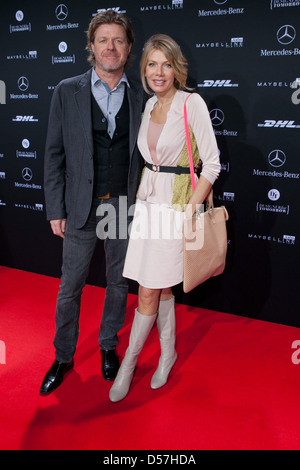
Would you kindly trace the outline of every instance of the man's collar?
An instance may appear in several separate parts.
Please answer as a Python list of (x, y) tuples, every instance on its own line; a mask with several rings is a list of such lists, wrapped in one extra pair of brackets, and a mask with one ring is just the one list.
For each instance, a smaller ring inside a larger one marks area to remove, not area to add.
[[(101, 79), (96, 72), (94, 68), (92, 69), (91, 82), (93, 87), (99, 83), (100, 83), (107, 86), (106, 82)], [(130, 89), (130, 85), (126, 76), (125, 72), (124, 72), (119, 82), (115, 88), (113, 89), (116, 89), (123, 81)]]

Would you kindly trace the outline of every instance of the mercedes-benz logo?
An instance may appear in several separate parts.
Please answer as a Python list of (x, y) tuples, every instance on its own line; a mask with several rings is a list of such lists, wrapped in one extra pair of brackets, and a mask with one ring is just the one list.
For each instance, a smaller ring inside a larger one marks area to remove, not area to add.
[(277, 32), (277, 39), (279, 43), (285, 45), (289, 44), (294, 41), (294, 40), (296, 36), (296, 31), (294, 27), (290, 25), (283, 25)]
[(30, 181), (32, 179), (33, 175), (32, 170), (29, 168), (25, 167), (22, 171), (22, 176), (25, 181)]
[(58, 20), (62, 21), (66, 19), (68, 15), (68, 8), (63, 4), (59, 4), (56, 8), (55, 13)]
[(286, 161), (286, 156), (284, 152), (280, 150), (276, 149), (272, 151), (271, 151), (269, 155), (268, 156), (268, 161), (272, 167), (281, 167)]
[(223, 111), (217, 108), (216, 108), (211, 111), (210, 110), (210, 115), (213, 126), (217, 126), (221, 125), (224, 121), (224, 115)]
[(227, 0), (214, 0), (215, 3), (219, 5), (221, 5), (227, 2)]
[(25, 76), (21, 76), (18, 80), (17, 85), (18, 83), (18, 87), (21, 91), (25, 91), (27, 90), (29, 86), (29, 82), (28, 80)]

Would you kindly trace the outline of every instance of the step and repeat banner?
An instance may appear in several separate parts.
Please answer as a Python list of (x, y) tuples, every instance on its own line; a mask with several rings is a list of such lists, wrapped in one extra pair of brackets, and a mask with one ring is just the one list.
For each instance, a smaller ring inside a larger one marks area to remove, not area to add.
[[(214, 189), (214, 205), (225, 205), (229, 211), (228, 232), (228, 261), (224, 275), (210, 280), (187, 295), (182, 294), (182, 286), (175, 287), (176, 300), (186, 304), (300, 327), (298, 291), (299, 275), (299, 235), (300, 79), (300, 1), (284, 0), (122, 0), (46, 2), (12, 0), (1, 7), (0, 96), (0, 209), (1, 265), (53, 276), (60, 277), (62, 241), (51, 233), (49, 224), (46, 220), (43, 187), (43, 158), (49, 108), (53, 91), (59, 80), (87, 71), (86, 32), (90, 19), (99, 11), (111, 8), (125, 13), (131, 18), (136, 36), (134, 47), (135, 61), (128, 74), (139, 79), (139, 60), (145, 41), (154, 33), (168, 33), (179, 43), (189, 63), (189, 84), (207, 103), (219, 147), (222, 170)], [(105, 264), (100, 241), (91, 268), (88, 283), (105, 287)], [(131, 291), (136, 293), (136, 286), (132, 283)]]

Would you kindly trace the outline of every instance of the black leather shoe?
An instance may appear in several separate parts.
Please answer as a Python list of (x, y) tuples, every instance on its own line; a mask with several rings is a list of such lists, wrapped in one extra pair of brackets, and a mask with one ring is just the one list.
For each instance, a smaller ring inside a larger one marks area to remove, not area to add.
[(40, 393), (43, 395), (47, 395), (51, 393), (60, 386), (66, 373), (72, 369), (74, 365), (74, 359), (69, 363), (65, 363), (55, 360), (51, 367), (45, 376), (40, 389)]
[(109, 350), (105, 350), (101, 349), (102, 361), (102, 367), (101, 371), (103, 376), (106, 381), (113, 381), (115, 378), (117, 374), (119, 367), (119, 362), (118, 357), (116, 353), (116, 349)]

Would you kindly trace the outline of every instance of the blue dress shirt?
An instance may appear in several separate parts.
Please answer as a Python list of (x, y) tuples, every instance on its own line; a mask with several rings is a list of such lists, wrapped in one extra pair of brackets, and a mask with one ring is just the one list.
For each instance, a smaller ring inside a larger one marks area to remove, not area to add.
[(100, 79), (93, 68), (91, 79), (91, 88), (93, 95), (101, 110), (107, 120), (107, 131), (111, 139), (113, 137), (116, 127), (115, 118), (122, 104), (124, 96), (125, 90), (125, 84), (129, 87), (130, 85), (124, 72), (120, 81), (116, 87), (112, 90), (110, 90), (106, 82)]

